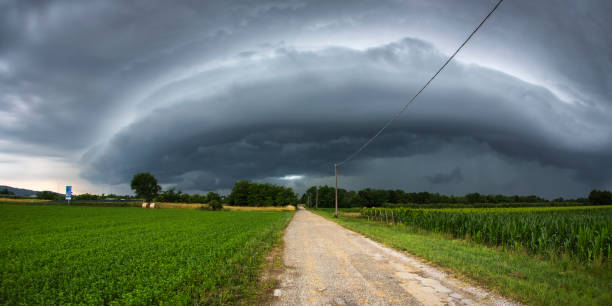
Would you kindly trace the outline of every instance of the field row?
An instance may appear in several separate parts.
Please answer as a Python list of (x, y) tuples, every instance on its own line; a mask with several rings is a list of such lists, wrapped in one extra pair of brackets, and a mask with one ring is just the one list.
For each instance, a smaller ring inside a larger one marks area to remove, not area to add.
[(558, 208), (520, 208), (486, 209), (406, 209), (365, 208), (361, 212), (362, 217), (382, 222), (403, 224), (419, 229), (448, 234), (455, 238), (466, 239), (472, 241), (489, 245), (519, 248), (525, 248), (528, 252), (552, 257), (559, 256), (567, 256), (582, 261), (589, 262), (593, 261), (604, 262), (610, 258), (612, 246), (612, 206), (597, 206), (595, 207)]

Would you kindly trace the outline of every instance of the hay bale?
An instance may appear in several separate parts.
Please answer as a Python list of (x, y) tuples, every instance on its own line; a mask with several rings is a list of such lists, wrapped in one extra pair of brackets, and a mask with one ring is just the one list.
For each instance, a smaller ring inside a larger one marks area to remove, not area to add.
[(148, 203), (144, 202), (142, 204), (142, 208), (147, 208), (148, 207)]
[(154, 208), (152, 209), (156, 208), (156, 204), (154, 203), (150, 203), (149, 208)]

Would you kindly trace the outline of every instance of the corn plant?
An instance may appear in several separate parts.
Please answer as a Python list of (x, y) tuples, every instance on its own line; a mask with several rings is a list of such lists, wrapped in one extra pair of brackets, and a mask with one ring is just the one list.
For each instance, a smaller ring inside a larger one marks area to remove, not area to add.
[(529, 253), (553, 256), (567, 255), (580, 261), (606, 261), (610, 258), (612, 245), (612, 207), (608, 206), (600, 207), (552, 208), (548, 207), (528, 208), (454, 209), (364, 208), (361, 212), (361, 216), (377, 221), (388, 222), (383, 216), (393, 213), (396, 222), (420, 229), (453, 235), (453, 237), (493, 246), (521, 247), (526, 249)]

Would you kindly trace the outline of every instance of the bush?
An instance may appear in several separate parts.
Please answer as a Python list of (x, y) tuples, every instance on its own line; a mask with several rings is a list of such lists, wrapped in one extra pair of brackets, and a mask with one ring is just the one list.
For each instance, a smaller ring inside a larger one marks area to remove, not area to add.
[(208, 203), (209, 207), (213, 210), (221, 210), (223, 207), (222, 203), (219, 201), (217, 200), (213, 200)]

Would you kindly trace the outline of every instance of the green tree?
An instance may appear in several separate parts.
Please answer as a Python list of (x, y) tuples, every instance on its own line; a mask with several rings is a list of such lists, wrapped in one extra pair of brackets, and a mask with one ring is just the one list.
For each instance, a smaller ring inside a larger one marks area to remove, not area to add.
[[(363, 200), (358, 196), (357, 192), (350, 190), (352, 191), (348, 191), (344, 192), (342, 197), (341, 198), (342, 207), (358, 207), (363, 206)], [(344, 191), (344, 189), (340, 189), (339, 192), (340, 193), (340, 190)], [(339, 196), (339, 202), (340, 200), (340, 195)]]
[(590, 203), (597, 205), (612, 204), (612, 192), (608, 191), (604, 191), (596, 190), (596, 189), (591, 191), (588, 198)]
[(54, 192), (48, 191), (42, 191), (36, 193), (37, 198), (41, 199), (52, 200), (61, 200), (62, 198), (63, 197), (59, 194)]
[(385, 190), (367, 188), (359, 191), (358, 194), (365, 202), (366, 207), (382, 206), (388, 202), (389, 197), (389, 193)]
[(471, 204), (484, 202), (483, 199), (483, 198), (479, 193), (475, 192), (476, 193), (470, 193), (465, 195), (466, 200)]
[(230, 205), (249, 205), (248, 201), (249, 189), (249, 181), (239, 181), (234, 184), (230, 196)]
[(205, 199), (206, 203), (208, 203), (216, 200), (217, 201), (221, 201), (221, 197), (218, 193), (214, 192), (208, 192), (206, 195)]
[(267, 183), (263, 184), (246, 181), (239, 181), (235, 183), (229, 198), (230, 205), (264, 206), (295, 205), (297, 202), (297, 197), (291, 188), (271, 184)]
[[(307, 189), (300, 199), (300, 203), (308, 204), (308, 199), (310, 195), (310, 207), (316, 207), (316, 198), (317, 190), (318, 188), (319, 201), (318, 208), (330, 208), (335, 207), (335, 188), (326, 185), (324, 186), (313, 186)], [(350, 207), (353, 205), (358, 206), (360, 202), (357, 194), (353, 191), (346, 191), (345, 189), (339, 188), (338, 191), (338, 207)]]
[(174, 187), (172, 187), (158, 195), (157, 198), (160, 202), (184, 202), (180, 200), (182, 196), (182, 191), (180, 190), (177, 191)]
[(151, 202), (153, 198), (155, 198), (161, 190), (161, 188), (158, 184), (156, 178), (148, 172), (142, 172), (144, 173), (139, 173), (134, 176), (131, 182), (131, 189), (135, 192), (138, 197), (144, 198), (146, 202)]

